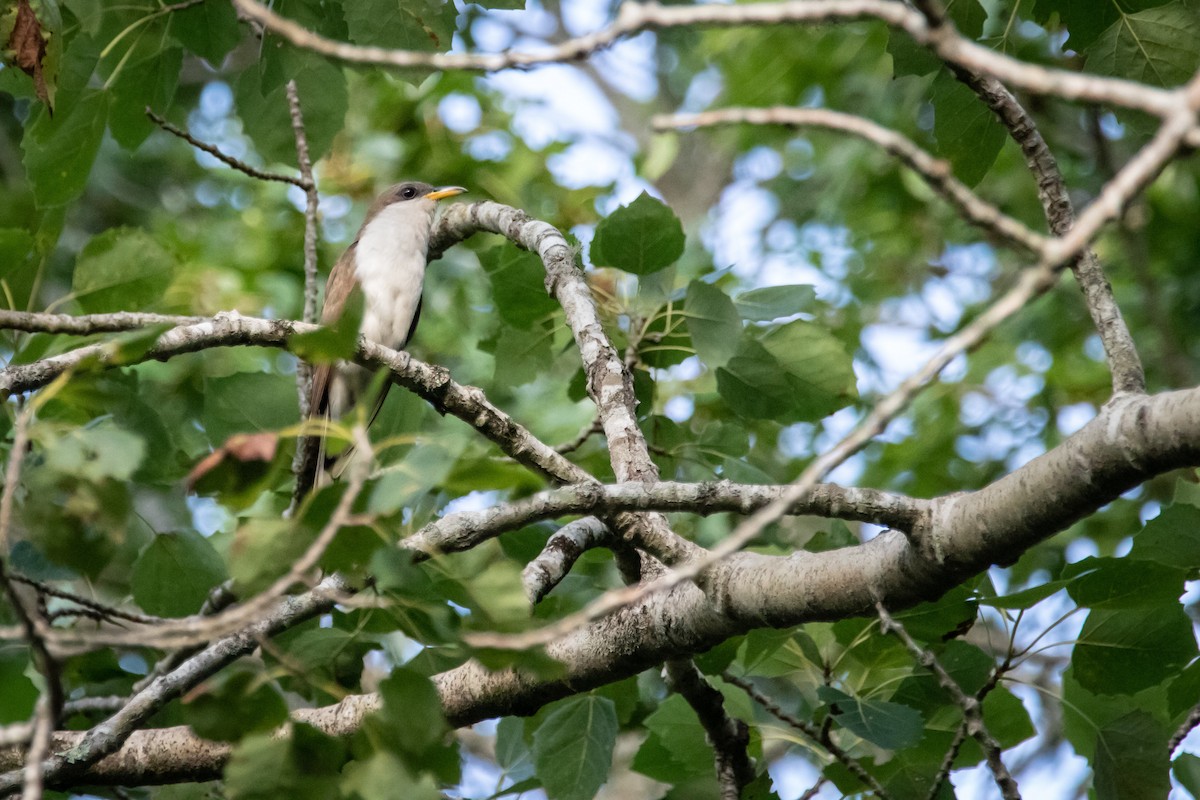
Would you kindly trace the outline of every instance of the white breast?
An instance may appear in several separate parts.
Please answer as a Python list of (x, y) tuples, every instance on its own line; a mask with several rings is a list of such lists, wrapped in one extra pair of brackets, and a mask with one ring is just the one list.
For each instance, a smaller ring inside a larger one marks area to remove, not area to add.
[(356, 250), (356, 273), (365, 298), (363, 319), (361, 331), (366, 338), (399, 350), (404, 345), (420, 300), (425, 270), (428, 238), (436, 205), (433, 201), (416, 200), (395, 203), (385, 208), (370, 221), (361, 233)]

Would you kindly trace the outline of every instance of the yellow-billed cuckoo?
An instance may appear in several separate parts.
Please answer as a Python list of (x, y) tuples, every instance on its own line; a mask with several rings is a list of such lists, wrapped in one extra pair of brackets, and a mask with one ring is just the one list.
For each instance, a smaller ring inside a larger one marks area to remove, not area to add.
[[(420, 182), (403, 182), (390, 187), (373, 202), (355, 239), (334, 266), (327, 281), (321, 323), (329, 326), (341, 317), (351, 296), (361, 291), (364, 309), (359, 332), (367, 339), (398, 350), (409, 342), (419, 319), (428, 245), (438, 200), (466, 192), (462, 187), (436, 187)], [(310, 400), (310, 413), (314, 418), (334, 419), (344, 414), (361, 400), (371, 381), (371, 373), (355, 364), (340, 362), (319, 366), (314, 370)], [(322, 449), (307, 480), (314, 481), (318, 472), (326, 467)], [(368, 419), (375, 419), (390, 383), (384, 384)]]

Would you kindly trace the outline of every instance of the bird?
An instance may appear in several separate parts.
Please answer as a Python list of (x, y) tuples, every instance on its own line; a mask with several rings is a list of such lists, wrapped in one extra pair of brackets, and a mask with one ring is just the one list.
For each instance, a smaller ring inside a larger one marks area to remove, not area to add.
[[(419, 181), (405, 181), (390, 186), (373, 201), (354, 240), (332, 268), (326, 286), (321, 323), (327, 326), (339, 321), (354, 293), (361, 292), (363, 303), (359, 333), (367, 339), (397, 350), (405, 347), (415, 331), (421, 310), (427, 248), (439, 200), (463, 194), (467, 189), (457, 186), (436, 187)], [(346, 361), (317, 366), (313, 371), (309, 408), (311, 418), (329, 420), (339, 418), (363, 400), (372, 380), (371, 371)], [(306, 490), (317, 484), (322, 471), (336, 478), (349, 455), (344, 454), (326, 464), (323, 442), (301, 480), (307, 481)], [(368, 426), (378, 413), (390, 384), (385, 382), (373, 401)]]

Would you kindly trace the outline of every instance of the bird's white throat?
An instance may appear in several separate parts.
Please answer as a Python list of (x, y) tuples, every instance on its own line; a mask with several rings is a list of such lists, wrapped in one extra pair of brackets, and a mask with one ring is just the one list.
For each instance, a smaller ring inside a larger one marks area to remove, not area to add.
[(433, 201), (416, 200), (394, 203), (383, 209), (365, 227), (357, 244), (355, 271), (364, 295), (364, 314), (361, 331), (366, 338), (397, 349), (404, 346), (421, 297), (425, 269), (429, 230), (436, 207)]

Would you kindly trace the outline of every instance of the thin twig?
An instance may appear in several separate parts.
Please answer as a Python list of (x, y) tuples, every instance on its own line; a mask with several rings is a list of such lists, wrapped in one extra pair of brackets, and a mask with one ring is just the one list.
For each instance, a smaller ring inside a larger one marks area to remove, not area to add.
[(556, 452), (565, 455), (571, 453), (579, 448), (592, 436), (603, 431), (603, 424), (598, 416), (582, 427), (576, 436), (567, 442), (555, 446)]
[(724, 680), (740, 688), (774, 717), (805, 734), (815, 743), (824, 749), (882, 800), (889, 800), (890, 796), (875, 776), (868, 772), (862, 764), (833, 741), (828, 731), (823, 730), (810, 722), (801, 719), (787, 712), (769, 697), (762, 693), (749, 681), (726, 671), (722, 676)]
[(98, 618), (107, 620), (121, 619), (140, 624), (157, 624), (162, 622), (164, 618), (133, 612), (125, 611), (117, 608), (25, 576), (19, 573), (10, 572), (8, 576), (10, 580), (33, 587), (39, 594), (46, 595), (63, 599), (80, 606), (90, 615), (94, 615)]
[(240, 160), (226, 154), (215, 146), (198, 140), (185, 131), (177, 127), (147, 107), (145, 112), (149, 118), (164, 130), (186, 141), (194, 147), (213, 156), (226, 165), (251, 177), (260, 180), (287, 183), (305, 189), (302, 180), (291, 176), (267, 171), (256, 168)]
[(29, 444), (29, 428), (35, 407), (32, 403), (19, 410), (15, 421), (11, 448), (4, 476), (3, 495), (0, 499), (0, 582), (32, 652), (33, 660), (45, 683), (45, 689), (36, 701), (28, 751), (22, 774), (22, 800), (41, 800), (43, 789), (42, 757), (48, 752), (50, 739), (57, 725), (64, 697), (58, 665), (49, 650), (43, 634), (46, 624), (37, 603), (31, 603), (12, 581), (4, 558), (10, 551), (9, 532), (22, 463)]
[(688, 127), (704, 127), (744, 123), (758, 125), (782, 125), (792, 127), (815, 127), (848, 133), (872, 143), (894, 156), (918, 175), (939, 195), (954, 206), (967, 221), (991, 233), (1005, 243), (1018, 246), (1030, 253), (1041, 254), (1046, 239), (1016, 219), (1004, 214), (998, 207), (982, 199), (954, 176), (948, 163), (933, 156), (899, 133), (860, 116), (820, 108), (772, 107), (768, 108), (727, 108), (692, 114), (658, 115), (652, 121), (653, 126), (660, 130)]
[(995, 782), (1005, 800), (1021, 800), (1018, 785), (1002, 760), (1002, 747), (988, 730), (982, 717), (982, 707), (979, 699), (965, 693), (932, 652), (924, 648), (911, 637), (903, 625), (890, 614), (882, 602), (877, 601), (875, 607), (880, 619), (883, 632), (895, 634), (919, 663), (934, 674), (942, 688), (962, 710), (968, 734), (978, 741), (984, 753)]
[[(317, 233), (319, 196), (313, 174), (302, 110), (295, 81), (291, 79), (286, 86), (286, 90), (301, 180), (306, 199), (304, 247), (304, 299), (302, 320), (306, 323), (316, 323), (318, 290)], [(310, 462), (317, 458), (317, 446), (310, 436), (300, 436), (297, 442), (292, 467), (293, 474), (297, 476), (289, 513), (294, 513), (310, 487), (299, 476), (308, 474), (311, 469)], [(300, 419), (308, 419), (312, 377), (312, 367), (306, 360), (300, 359), (296, 377)]]

